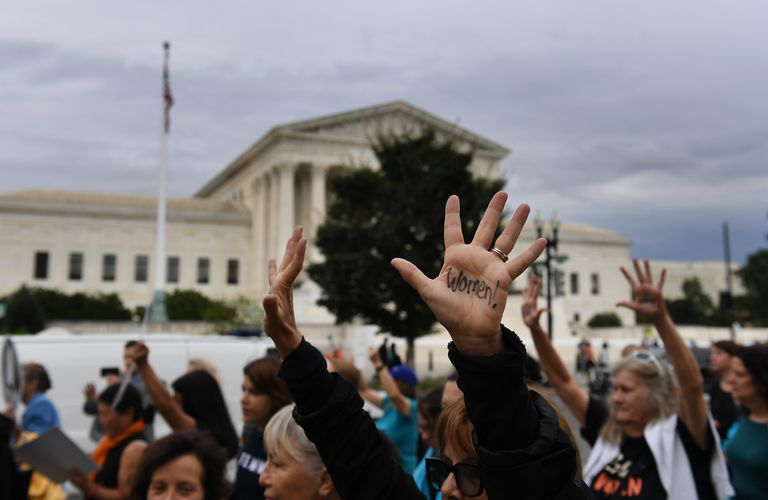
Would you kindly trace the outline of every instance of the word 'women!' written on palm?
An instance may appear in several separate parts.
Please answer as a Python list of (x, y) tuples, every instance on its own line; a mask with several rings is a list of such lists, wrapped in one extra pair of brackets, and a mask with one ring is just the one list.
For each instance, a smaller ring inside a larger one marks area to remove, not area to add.
[(492, 309), (496, 309), (495, 297), (501, 283), (497, 280), (494, 288), (482, 279), (474, 279), (468, 278), (461, 269), (458, 274), (452, 276), (453, 268), (449, 267), (447, 273), (447, 285), (453, 292), (464, 293), (468, 295), (472, 295), (487, 302)]

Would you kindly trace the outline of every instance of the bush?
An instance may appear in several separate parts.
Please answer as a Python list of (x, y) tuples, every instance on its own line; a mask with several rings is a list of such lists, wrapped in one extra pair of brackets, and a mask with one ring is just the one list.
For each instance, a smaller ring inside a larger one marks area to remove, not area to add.
[(5, 298), (7, 305), (5, 317), (5, 325), (3, 330), (13, 333), (36, 333), (44, 329), (46, 325), (46, 317), (44, 311), (32, 290), (23, 286), (12, 294)]
[(602, 313), (597, 313), (588, 321), (587, 325), (592, 328), (611, 327), (621, 327), (622, 325), (621, 320), (617, 314), (613, 312), (604, 312)]
[(200, 293), (194, 290), (176, 290), (166, 296), (166, 309), (169, 319), (177, 321), (183, 320), (188, 321), (216, 321), (229, 322), (233, 321), (236, 315), (235, 308), (222, 301), (211, 299)]

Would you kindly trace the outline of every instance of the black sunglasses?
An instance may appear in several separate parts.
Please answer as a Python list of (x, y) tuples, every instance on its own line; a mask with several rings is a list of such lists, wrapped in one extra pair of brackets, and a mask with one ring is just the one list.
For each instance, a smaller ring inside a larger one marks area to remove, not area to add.
[(426, 459), (427, 474), (431, 488), (433, 488), (435, 492), (439, 491), (448, 476), (453, 472), (458, 488), (462, 494), (469, 497), (475, 497), (480, 495), (484, 490), (479, 468), (476, 464), (461, 462), (454, 464), (440, 458), (431, 457)]

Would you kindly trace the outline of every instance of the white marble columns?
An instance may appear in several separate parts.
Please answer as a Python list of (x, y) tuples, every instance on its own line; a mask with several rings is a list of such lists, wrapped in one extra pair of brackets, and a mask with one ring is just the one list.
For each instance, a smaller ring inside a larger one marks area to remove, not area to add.
[[(248, 204), (252, 214), (252, 271), (253, 287), (258, 293), (267, 289), (267, 263), (270, 258), (280, 259), (284, 252), (286, 242), (296, 225), (301, 223), (305, 228), (305, 236), (310, 242), (307, 258), (316, 262), (320, 257), (314, 243), (317, 228), (322, 224), (326, 214), (326, 184), (327, 166), (312, 164), (299, 168), (299, 163), (280, 163), (264, 171), (252, 181), (252, 199)], [(310, 199), (299, 199), (302, 194)], [(306, 186), (299, 190), (300, 185)], [(297, 206), (305, 208), (299, 210)]]
[(310, 213), (309, 230), (308, 235), (311, 239), (312, 245), (309, 252), (309, 258), (316, 263), (321, 257), (317, 248), (314, 244), (317, 234), (317, 230), (324, 220), (326, 215), (326, 178), (328, 167), (321, 165), (312, 164), (310, 172)]

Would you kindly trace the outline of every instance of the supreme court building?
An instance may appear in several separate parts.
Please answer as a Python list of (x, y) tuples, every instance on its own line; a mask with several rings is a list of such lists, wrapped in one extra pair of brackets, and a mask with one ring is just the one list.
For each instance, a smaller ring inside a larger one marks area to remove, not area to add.
[[(500, 162), (511, 152), (505, 147), (405, 102), (398, 101), (278, 126), (271, 129), (189, 198), (167, 200), (167, 292), (177, 288), (194, 289), (213, 298), (261, 297), (267, 289), (267, 260), (280, 256), (295, 224), (303, 224), (309, 243), (307, 259), (321, 258), (312, 243), (316, 229), (323, 222), (329, 200), (326, 178), (334, 168), (378, 167), (370, 143), (379, 133), (433, 128), (439, 137), (452, 140), (459, 148), (474, 149), (471, 170), (475, 176), (500, 178)], [(148, 197), (35, 190), (0, 194), (0, 263), (0, 296), (11, 292), (21, 285), (55, 288), (68, 293), (79, 291), (117, 293), (128, 307), (149, 304), (153, 290), (156, 198)], [(595, 313), (614, 310), (615, 301), (628, 295), (628, 288), (617, 268), (629, 263), (630, 241), (624, 235), (581, 224), (562, 224), (559, 250), (570, 257), (558, 267), (565, 281), (556, 304), (559, 332), (572, 323), (585, 323)], [(306, 327), (332, 331), (333, 317), (316, 303), (320, 290), (305, 278), (296, 291), (297, 318)], [(507, 310), (508, 324), (519, 325), (519, 303), (510, 299)], [(522, 233), (518, 248), (524, 248), (536, 237), (531, 222)], [(626, 311), (618, 311), (625, 325), (634, 323), (633, 315)], [(518, 292), (524, 285), (519, 278), (514, 285)]]

